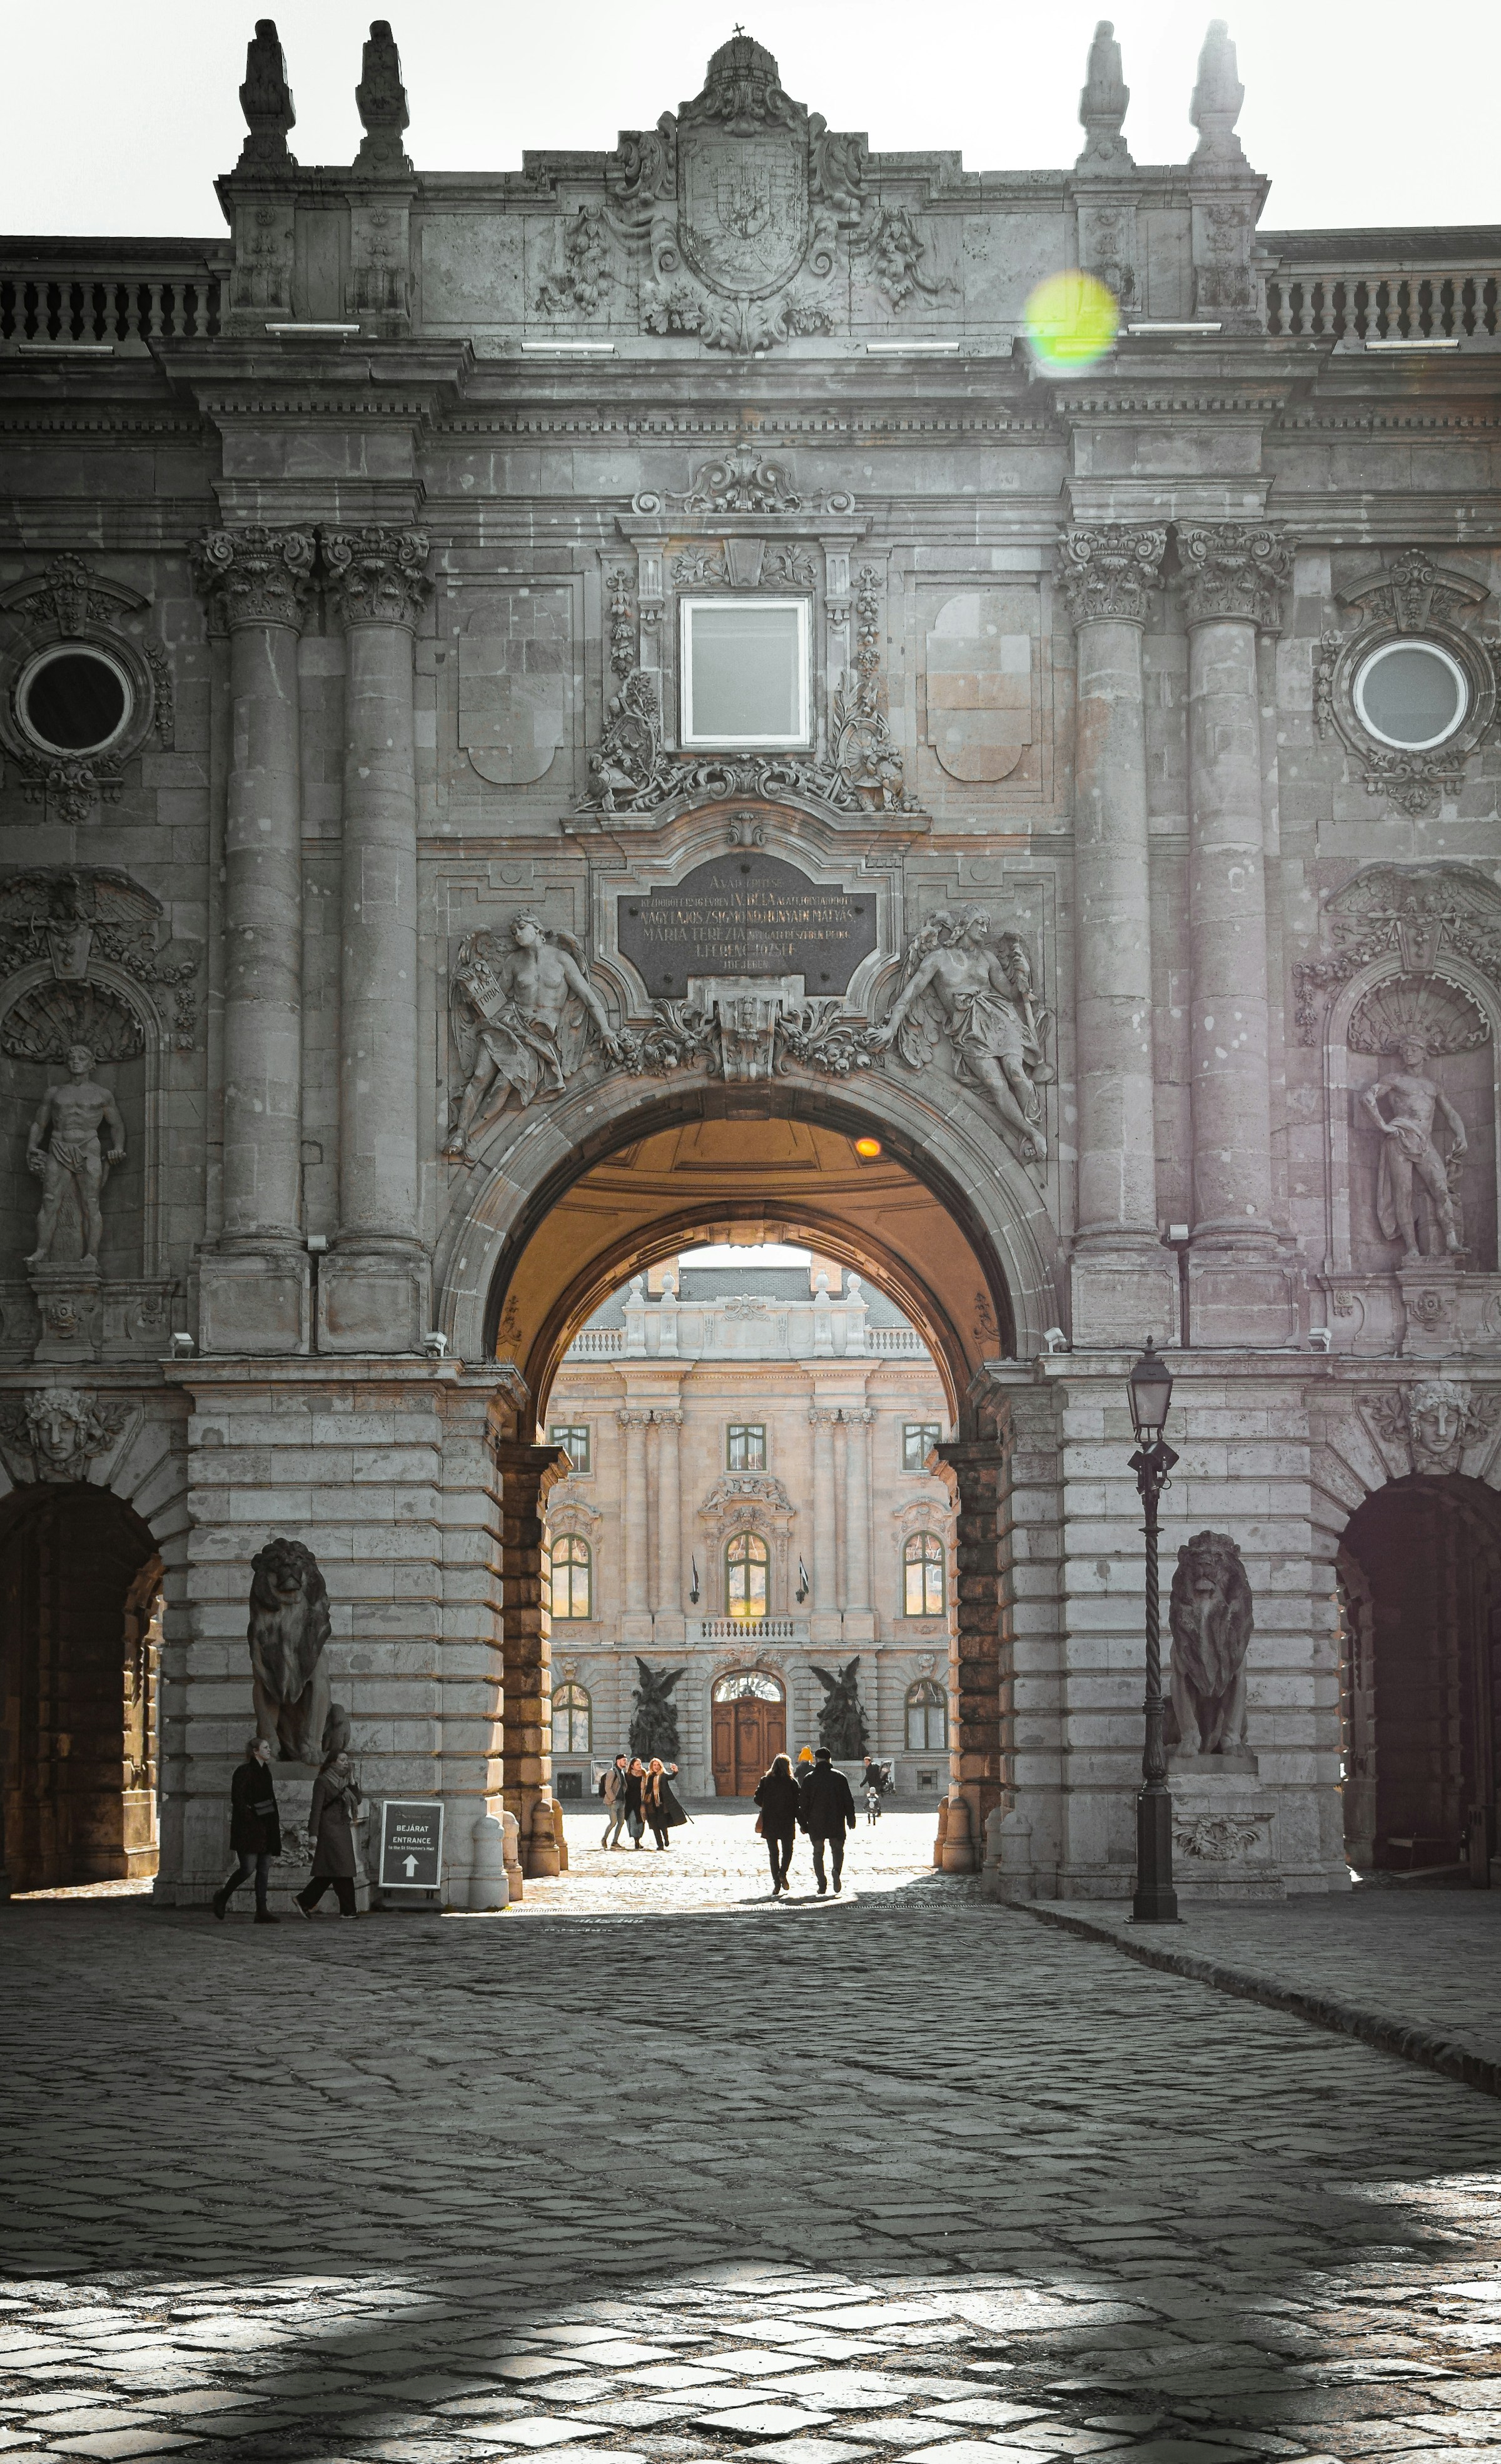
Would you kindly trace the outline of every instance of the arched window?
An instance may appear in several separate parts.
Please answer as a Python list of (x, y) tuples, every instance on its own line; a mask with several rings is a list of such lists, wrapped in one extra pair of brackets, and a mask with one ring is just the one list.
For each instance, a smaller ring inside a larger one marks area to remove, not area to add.
[(592, 1703), (588, 1691), (576, 1682), (567, 1682), (557, 1687), (553, 1694), (553, 1751), (555, 1755), (588, 1755), (592, 1749)]
[(576, 1534), (564, 1534), (554, 1540), (551, 1554), (552, 1591), (552, 1617), (555, 1619), (589, 1619), (592, 1616), (592, 1553), (588, 1543)]
[(907, 1751), (919, 1753), (947, 1750), (947, 1698), (946, 1690), (932, 1679), (921, 1679), (908, 1689), (905, 1700), (905, 1730)]
[(946, 1552), (943, 1541), (933, 1532), (918, 1532), (907, 1539), (903, 1550), (903, 1615), (910, 1617), (934, 1617), (944, 1615), (946, 1605)]
[(711, 1691), (714, 1704), (726, 1704), (746, 1701), (762, 1701), (780, 1704), (785, 1700), (783, 1685), (774, 1676), (764, 1670), (736, 1671), (716, 1681)]
[(767, 1542), (755, 1532), (741, 1532), (730, 1541), (726, 1551), (728, 1615), (733, 1619), (745, 1622), (760, 1621), (767, 1616), (770, 1553)]

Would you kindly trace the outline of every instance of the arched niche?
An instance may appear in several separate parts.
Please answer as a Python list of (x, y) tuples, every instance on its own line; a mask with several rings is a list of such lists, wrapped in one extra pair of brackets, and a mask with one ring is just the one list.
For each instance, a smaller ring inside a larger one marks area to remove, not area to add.
[[(1401, 1262), (1401, 1247), (1381, 1233), (1375, 1205), (1381, 1138), (1362, 1109), (1363, 1092), (1402, 1066), (1393, 1052), (1362, 1048), (1382, 1040), (1372, 1022), (1383, 1022), (1388, 1046), (1404, 1023), (1449, 1031), (1450, 1048), (1435, 1052), (1425, 1070), (1464, 1118), (1468, 1145), (1459, 1184), (1465, 1254), (1459, 1263), (1472, 1271), (1495, 1271), (1501, 1229), (1501, 992), (1469, 959), (1447, 950), (1427, 968), (1414, 968), (1398, 947), (1370, 961), (1340, 987), (1326, 1015), (1324, 1064), (1330, 1155), (1327, 1236), (1330, 1272), (1392, 1272)], [(1441, 1153), (1447, 1142), (1440, 1120)]]

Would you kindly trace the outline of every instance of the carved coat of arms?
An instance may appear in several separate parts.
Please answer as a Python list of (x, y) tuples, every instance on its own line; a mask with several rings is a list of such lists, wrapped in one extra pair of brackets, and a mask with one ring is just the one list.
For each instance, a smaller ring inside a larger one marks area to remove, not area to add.
[(765, 297), (801, 269), (810, 236), (808, 142), (806, 126), (704, 122), (682, 125), (679, 138), (679, 239), (685, 257), (695, 272), (715, 289), (739, 296)]

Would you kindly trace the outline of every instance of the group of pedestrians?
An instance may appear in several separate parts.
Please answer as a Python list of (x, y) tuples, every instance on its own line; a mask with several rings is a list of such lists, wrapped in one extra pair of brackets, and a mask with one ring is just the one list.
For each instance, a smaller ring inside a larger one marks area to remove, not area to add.
[(846, 1835), (856, 1827), (857, 1815), (848, 1779), (834, 1768), (830, 1749), (818, 1748), (803, 1778), (794, 1778), (788, 1755), (778, 1754), (755, 1790), (755, 1801), (760, 1810), (757, 1825), (769, 1851), (774, 1898), (790, 1892), (790, 1866), (798, 1829), (809, 1838), (818, 1897), (827, 1896), (826, 1851), (835, 1893), (841, 1893)]
[(606, 1850), (622, 1845), (620, 1831), (628, 1832), (633, 1848), (641, 1850), (643, 1832), (649, 1827), (659, 1851), (668, 1849), (671, 1830), (690, 1820), (670, 1784), (680, 1769), (676, 1763), (666, 1764), (659, 1757), (627, 1756), (622, 1751), (601, 1777), (598, 1791), (607, 1812), (602, 1845)]
[[(254, 1874), (255, 1924), (273, 1924), (279, 1921), (268, 1905), (270, 1866), (282, 1851), (279, 1811), (271, 1768), (276, 1749), (272, 1739), (258, 1735), (250, 1739), (231, 1781), (230, 1845), (237, 1866), (211, 1900), (213, 1915), (223, 1921), (233, 1893)], [(340, 1917), (355, 1917), (357, 1866), (354, 1827), (359, 1801), (358, 1778), (349, 1753), (340, 1749), (326, 1755), (315, 1783), (307, 1826), (313, 1850), (310, 1881), (293, 1901), (299, 1913), (308, 1918), (329, 1888), (335, 1891)]]

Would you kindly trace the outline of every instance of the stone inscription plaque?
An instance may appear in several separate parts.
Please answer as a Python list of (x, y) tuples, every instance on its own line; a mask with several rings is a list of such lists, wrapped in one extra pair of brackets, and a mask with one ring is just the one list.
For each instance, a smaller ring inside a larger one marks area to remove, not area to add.
[(692, 869), (678, 886), (618, 899), (618, 946), (640, 971), (652, 998), (682, 998), (690, 976), (802, 976), (809, 996), (843, 994), (857, 966), (878, 946), (876, 891), (850, 892), (815, 884), (789, 863), (752, 850), (711, 860)]

